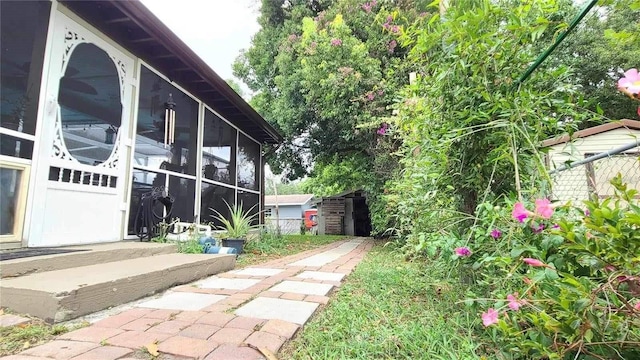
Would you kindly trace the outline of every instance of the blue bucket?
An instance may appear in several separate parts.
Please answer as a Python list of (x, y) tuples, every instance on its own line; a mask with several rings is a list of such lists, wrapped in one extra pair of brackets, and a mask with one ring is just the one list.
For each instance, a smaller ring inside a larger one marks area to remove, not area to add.
[(235, 248), (229, 247), (220, 247), (212, 245), (205, 245), (204, 252), (204, 253), (209, 254), (233, 254), (237, 256), (237, 251)]

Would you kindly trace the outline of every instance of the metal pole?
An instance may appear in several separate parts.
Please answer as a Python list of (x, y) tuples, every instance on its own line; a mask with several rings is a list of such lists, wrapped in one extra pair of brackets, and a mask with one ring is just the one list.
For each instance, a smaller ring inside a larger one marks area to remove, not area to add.
[(640, 146), (640, 139), (636, 139), (635, 142), (630, 143), (617, 148), (612, 149), (608, 151), (597, 154), (579, 161), (564, 165), (549, 172), (550, 175), (563, 171), (591, 162), (617, 154), (634, 148)]
[(576, 16), (572, 21), (567, 30), (559, 35), (554, 43), (543, 53), (539, 56), (536, 60), (525, 72), (513, 85), (514, 88), (527, 79), (545, 60), (566, 37), (579, 23), (586, 15), (591, 9), (591, 8), (597, 4), (598, 0), (592, 0), (586, 4), (580, 12)]

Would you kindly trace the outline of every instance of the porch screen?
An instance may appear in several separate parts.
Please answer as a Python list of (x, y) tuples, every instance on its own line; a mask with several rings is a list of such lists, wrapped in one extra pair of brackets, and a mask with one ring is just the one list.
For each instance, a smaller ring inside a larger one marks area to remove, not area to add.
[(0, 41), (1, 45), (0, 64), (0, 83), (1, 105), (0, 128), (12, 131), (14, 136), (0, 133), (1, 155), (31, 159), (33, 146), (33, 137), (35, 133), (37, 112), (43, 65), (45, 46), (51, 6), (51, 1), (0, 1)]

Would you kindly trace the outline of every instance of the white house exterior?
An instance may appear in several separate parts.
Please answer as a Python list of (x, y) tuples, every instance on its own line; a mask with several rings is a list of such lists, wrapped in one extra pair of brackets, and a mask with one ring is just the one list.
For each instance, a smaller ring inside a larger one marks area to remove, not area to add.
[(53, 246), (116, 241), (132, 237), (140, 196), (154, 188), (164, 187), (174, 198), (173, 216), (189, 222), (207, 223), (213, 220), (211, 208), (226, 213), (225, 202), (242, 204), (256, 212), (261, 209), (264, 179), (262, 145), (279, 143), (281, 136), (190, 49), (138, 1), (98, 0), (94, 1), (36, 0), (30, 1), (0, 1), (2, 48), (1, 60), (0, 179), (0, 248)]
[(297, 194), (295, 195), (267, 195), (264, 200), (265, 218), (272, 226), (276, 226), (276, 204), (278, 208), (277, 217), (279, 221), (279, 225), (283, 233), (299, 233), (302, 220), (304, 216), (304, 211), (313, 208), (312, 204), (313, 194)]
[[(576, 200), (586, 200), (593, 196), (606, 197), (613, 194), (613, 188), (608, 181), (619, 173), (622, 175), (623, 181), (633, 188), (640, 189), (640, 150), (638, 146), (628, 150), (582, 166), (578, 166), (554, 174), (553, 193), (554, 199), (561, 201)], [(562, 167), (567, 163), (579, 161), (594, 155), (636, 142), (640, 139), (640, 121), (630, 120), (622, 120), (585, 129), (574, 133), (571, 139), (567, 136), (545, 140), (542, 145), (548, 148), (548, 153), (546, 159), (548, 167), (551, 170)]]

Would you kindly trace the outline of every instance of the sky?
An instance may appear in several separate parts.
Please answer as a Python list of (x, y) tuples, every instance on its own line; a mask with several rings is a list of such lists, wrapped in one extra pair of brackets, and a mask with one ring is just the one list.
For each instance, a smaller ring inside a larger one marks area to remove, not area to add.
[[(143, 4), (148, 8), (214, 70), (221, 77), (226, 80), (233, 77), (232, 72), (232, 64), (242, 49), (250, 48), (251, 37), (260, 29), (257, 20), (259, 12), (259, 0), (142, 0)], [(243, 84), (243, 89), (247, 94), (248, 88)]]

